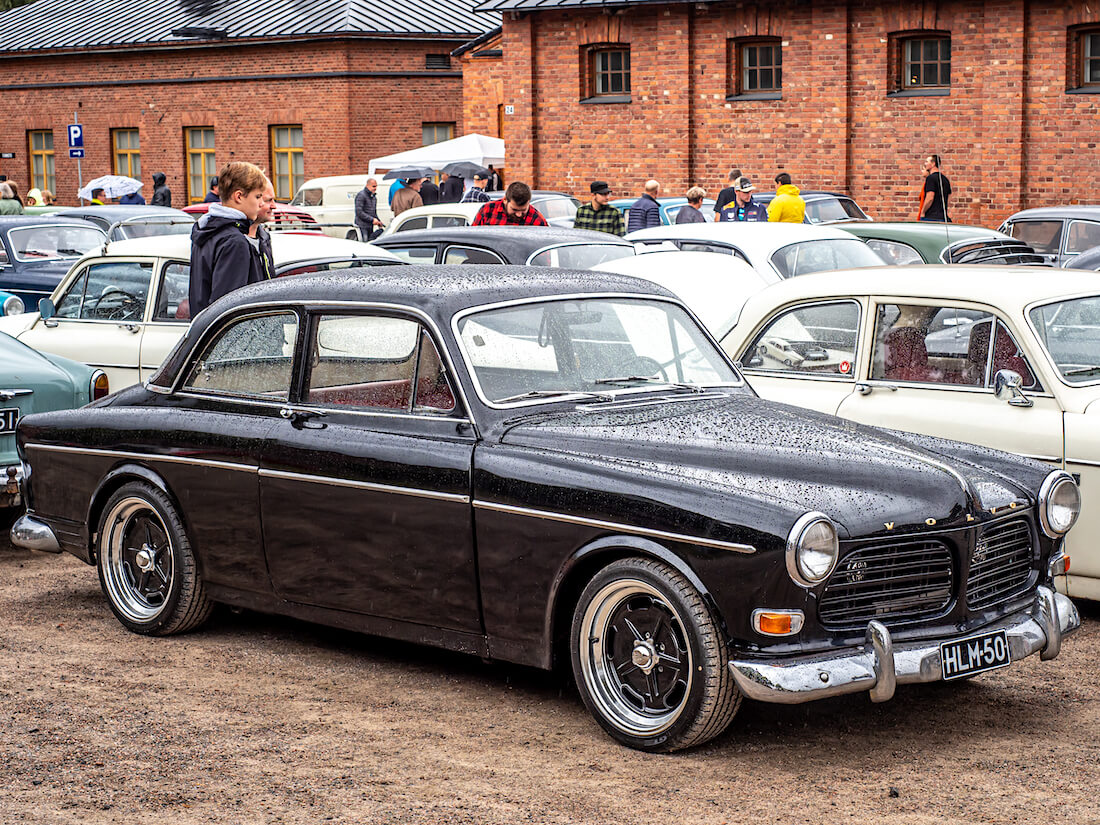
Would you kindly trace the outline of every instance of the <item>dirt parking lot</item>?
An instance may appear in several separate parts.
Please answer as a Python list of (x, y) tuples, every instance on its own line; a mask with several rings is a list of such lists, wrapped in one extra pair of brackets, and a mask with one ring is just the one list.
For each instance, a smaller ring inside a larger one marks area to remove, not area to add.
[(0, 752), (0, 823), (448, 823), (885, 823), (1100, 823), (1100, 607), (1083, 604), (1084, 625), (1052, 663), (1033, 658), (965, 684), (900, 687), (895, 701), (875, 706), (862, 694), (793, 708), (747, 703), (726, 734), (703, 748), (671, 756), (648, 756), (621, 748), (600, 731), (564, 678), (271, 617), (222, 611), (200, 632), (165, 640), (129, 635), (113, 617), (102, 598), (95, 572), (71, 557), (35, 554), (11, 548), (4, 529), (0, 547), (0, 698), (4, 721)]

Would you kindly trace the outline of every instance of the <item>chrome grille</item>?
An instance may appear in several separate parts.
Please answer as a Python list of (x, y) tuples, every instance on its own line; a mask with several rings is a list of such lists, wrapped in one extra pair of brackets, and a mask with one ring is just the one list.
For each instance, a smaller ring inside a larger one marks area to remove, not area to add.
[(1016, 595), (1028, 587), (1034, 565), (1035, 550), (1032, 540), (1031, 528), (1027, 520), (1020, 518), (990, 526), (980, 534), (972, 556), (967, 582), (967, 606), (972, 609), (986, 608)]
[(832, 627), (861, 627), (874, 618), (887, 623), (923, 619), (941, 614), (950, 604), (954, 587), (954, 568), (951, 551), (943, 542), (932, 539), (912, 539), (861, 548), (843, 557), (830, 577), (823, 592), (819, 607), (819, 616), (823, 624)]

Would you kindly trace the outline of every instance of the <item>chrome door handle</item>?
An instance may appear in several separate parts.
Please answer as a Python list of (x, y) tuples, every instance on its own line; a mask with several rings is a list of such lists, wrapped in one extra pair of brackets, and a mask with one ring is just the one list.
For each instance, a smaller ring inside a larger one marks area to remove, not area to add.
[(873, 385), (865, 383), (857, 383), (854, 388), (858, 394), (865, 396), (871, 394), (872, 390), (875, 389), (886, 390), (895, 392), (899, 389), (896, 385), (884, 384), (879, 384)]
[[(327, 416), (326, 412), (318, 410), (295, 408), (287, 406), (280, 409), (279, 413), (281, 417), (289, 421), (294, 426), (299, 428), (308, 425), (309, 420), (314, 418)], [(317, 427), (324, 426), (319, 424), (311, 426)]]

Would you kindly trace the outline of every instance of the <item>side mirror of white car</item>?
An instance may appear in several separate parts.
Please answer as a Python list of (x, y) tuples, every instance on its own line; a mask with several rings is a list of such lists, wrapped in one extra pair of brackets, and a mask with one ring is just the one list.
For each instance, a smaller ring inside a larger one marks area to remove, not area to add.
[(1006, 369), (1001, 369), (995, 374), (994, 383), (995, 394), (998, 399), (1007, 401), (1011, 406), (1026, 407), (1034, 406), (1032, 400), (1023, 394), (1022, 387), (1022, 379), (1019, 373)]

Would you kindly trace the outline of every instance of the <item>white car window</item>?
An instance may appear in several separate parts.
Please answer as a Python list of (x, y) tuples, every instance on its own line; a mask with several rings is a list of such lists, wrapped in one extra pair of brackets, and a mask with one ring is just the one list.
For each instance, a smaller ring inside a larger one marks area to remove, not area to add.
[(126, 321), (141, 322), (144, 318), (147, 298), (152, 271), (152, 264), (135, 262), (119, 261), (92, 265), (85, 268), (73, 282), (56, 306), (55, 317), (65, 319)]
[(158, 293), (157, 308), (153, 317), (153, 321), (186, 322), (190, 319), (189, 304), (190, 264), (171, 262), (164, 266)]
[(298, 323), (297, 315), (289, 311), (240, 318), (221, 330), (192, 366), (184, 387), (196, 391), (286, 401), (288, 397)]
[(871, 249), (890, 265), (912, 265), (925, 263), (922, 257), (913, 247), (901, 242), (876, 239), (869, 239), (865, 242)]
[(393, 231), (397, 232), (424, 229), (428, 227), (428, 216), (416, 216), (408, 219), (398, 225)]
[(1071, 384), (1082, 384), (1095, 383), (1100, 377), (1100, 296), (1095, 295), (1044, 305), (1031, 310), (1030, 319), (1040, 339), (1065, 381)]
[(731, 353), (747, 370), (775, 372), (808, 373), (836, 376), (849, 379), (853, 379), (860, 317), (860, 305), (854, 301), (828, 302), (794, 308), (778, 316), (740, 353)]
[(773, 265), (782, 277), (787, 278), (820, 271), (877, 266), (882, 266), (885, 262), (862, 240), (852, 238), (805, 241), (788, 245), (774, 252), (770, 259)]

